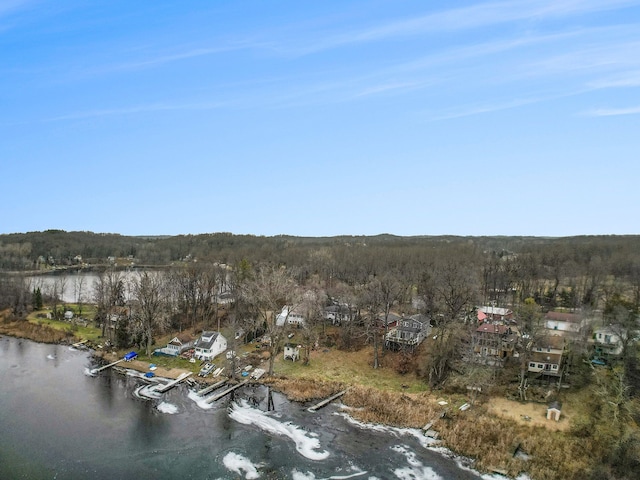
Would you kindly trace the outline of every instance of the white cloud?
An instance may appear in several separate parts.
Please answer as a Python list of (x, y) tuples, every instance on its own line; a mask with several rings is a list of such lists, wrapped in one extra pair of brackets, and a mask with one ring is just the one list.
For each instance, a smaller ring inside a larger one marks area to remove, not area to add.
[(625, 115), (633, 115), (640, 114), (640, 106), (634, 106), (636, 107), (616, 108), (607, 108), (595, 109), (585, 112), (584, 115), (594, 117), (622, 116)]

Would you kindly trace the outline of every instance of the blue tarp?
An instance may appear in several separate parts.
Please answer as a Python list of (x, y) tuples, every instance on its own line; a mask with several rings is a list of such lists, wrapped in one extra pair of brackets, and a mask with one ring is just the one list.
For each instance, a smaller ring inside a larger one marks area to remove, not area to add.
[(129, 361), (137, 357), (139, 355), (134, 351), (132, 351), (128, 353), (124, 356), (124, 359), (127, 361)]
[(146, 374), (145, 372), (145, 377), (150, 378), (154, 377), (155, 376), (154, 372), (147, 372)]

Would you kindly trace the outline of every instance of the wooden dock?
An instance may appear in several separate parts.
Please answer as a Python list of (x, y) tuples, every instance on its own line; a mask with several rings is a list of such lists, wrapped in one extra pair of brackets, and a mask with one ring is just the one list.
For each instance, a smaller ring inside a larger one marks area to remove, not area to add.
[(249, 382), (249, 380), (247, 379), (227, 389), (220, 393), (211, 396), (205, 399), (206, 404), (207, 403), (212, 403), (225, 396), (235, 390), (243, 386)]
[(188, 372), (186, 373), (182, 373), (179, 377), (163, 386), (160, 387), (156, 389), (156, 392), (161, 393), (163, 393), (174, 387), (176, 385), (187, 378), (193, 374), (192, 372)]
[(327, 405), (328, 404), (344, 395), (349, 389), (346, 389), (342, 391), (337, 393), (326, 399), (321, 401), (318, 403), (307, 409), (309, 412), (314, 413), (319, 409)]
[(209, 393), (218, 388), (227, 382), (227, 381), (228, 380), (224, 379), (202, 389), (195, 393), (199, 396), (203, 396)]
[(111, 367), (124, 361), (126, 361), (124, 359), (120, 359), (116, 361), (104, 366), (100, 367), (96, 369), (92, 369), (91, 372), (93, 373), (97, 373)]

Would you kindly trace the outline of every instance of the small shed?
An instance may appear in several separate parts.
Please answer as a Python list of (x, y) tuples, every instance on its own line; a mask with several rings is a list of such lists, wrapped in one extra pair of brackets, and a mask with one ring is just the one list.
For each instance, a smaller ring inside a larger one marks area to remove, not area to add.
[(300, 346), (296, 344), (292, 343), (287, 343), (284, 347), (284, 359), (288, 360), (296, 361), (300, 359)]
[(547, 419), (550, 420), (560, 421), (561, 412), (561, 408), (562, 404), (558, 401), (554, 401), (549, 404), (549, 405), (547, 409)]

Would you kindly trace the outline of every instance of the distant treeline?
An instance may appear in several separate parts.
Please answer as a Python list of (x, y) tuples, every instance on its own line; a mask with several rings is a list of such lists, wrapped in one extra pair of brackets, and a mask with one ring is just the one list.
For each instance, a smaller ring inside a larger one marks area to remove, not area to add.
[[(602, 288), (613, 279), (624, 282), (627, 297), (640, 296), (640, 235), (580, 236), (555, 238), (503, 236), (488, 237), (424, 236), (401, 237), (392, 235), (317, 237), (235, 235), (230, 233), (168, 236), (128, 236), (87, 232), (68, 232), (60, 230), (47, 231), (0, 235), (0, 270), (7, 271), (45, 270), (53, 267), (83, 265), (116, 265), (160, 266), (197, 261), (201, 264), (216, 263), (234, 266), (245, 260), (253, 264), (269, 264), (286, 266), (302, 286), (313, 275), (330, 285), (333, 280), (352, 285), (365, 282), (373, 276), (393, 274), (412, 284), (420, 284), (436, 264), (449, 260), (466, 268), (469, 275), (477, 279), (478, 300), (517, 301), (532, 295), (539, 303), (560, 304), (574, 306), (597, 303), (596, 295), (602, 295)], [(507, 298), (517, 290), (519, 299)], [(637, 304), (640, 298), (631, 298)]]
[(323, 249), (348, 252), (358, 256), (365, 251), (381, 249), (398, 254), (413, 254), (420, 250), (442, 251), (462, 247), (482, 253), (490, 253), (502, 256), (512, 254), (543, 254), (550, 250), (581, 263), (595, 257), (606, 259), (627, 258), (640, 255), (640, 235), (625, 235), (557, 237), (487, 236), (482, 237), (460, 236), (419, 236), (403, 237), (395, 235), (314, 237), (235, 235), (227, 232), (194, 235), (160, 236), (125, 236), (117, 234), (80, 231), (48, 230), (39, 232), (0, 234), (0, 269), (31, 270), (40, 262), (58, 266), (73, 265), (81, 261), (96, 264), (107, 263), (109, 258), (130, 258), (141, 264), (162, 265), (187, 259), (232, 263), (243, 258), (287, 264), (298, 263), (311, 252)]

